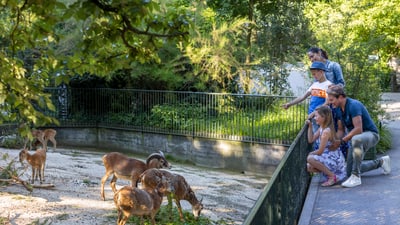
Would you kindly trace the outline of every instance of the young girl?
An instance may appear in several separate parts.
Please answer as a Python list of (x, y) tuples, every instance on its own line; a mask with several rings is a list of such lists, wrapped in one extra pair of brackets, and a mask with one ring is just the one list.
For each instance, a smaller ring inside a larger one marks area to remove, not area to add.
[(312, 127), (309, 121), (306, 122), (309, 124), (308, 133), (308, 142), (312, 143), (315, 141), (319, 141), (319, 148), (308, 155), (307, 160), (307, 170), (310, 172), (321, 172), (328, 178), (321, 186), (331, 186), (338, 182), (346, 177), (346, 166), (345, 159), (343, 154), (339, 148), (333, 150), (329, 150), (330, 145), (336, 140), (336, 134), (333, 122), (331, 110), (329, 106), (323, 105), (316, 108), (315, 113), (315, 117), (316, 123), (320, 126), (318, 130), (313, 134)]

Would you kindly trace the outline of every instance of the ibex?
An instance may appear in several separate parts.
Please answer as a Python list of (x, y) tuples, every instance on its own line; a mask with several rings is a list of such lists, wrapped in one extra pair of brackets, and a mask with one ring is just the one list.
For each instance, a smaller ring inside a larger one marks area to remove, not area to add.
[(116, 184), (117, 178), (123, 179), (131, 181), (131, 186), (137, 186), (137, 182), (140, 175), (146, 170), (150, 168), (171, 168), (171, 166), (165, 158), (162, 152), (158, 153), (154, 153), (148, 156), (146, 163), (140, 160), (128, 157), (120, 153), (116, 152), (112, 152), (104, 155), (102, 158), (106, 171), (104, 175), (101, 180), (101, 196), (102, 200), (105, 200), (104, 185), (109, 176), (113, 174), (110, 184), (112, 189), (115, 194), (116, 190)]
[(171, 192), (171, 184), (164, 176), (161, 179), (157, 181), (158, 185), (154, 189), (152, 188), (139, 189), (138, 187), (125, 186), (115, 193), (114, 198), (114, 202), (116, 206), (118, 215), (117, 225), (124, 225), (131, 215), (140, 216), (140, 223), (143, 224), (143, 215), (150, 215), (152, 225), (155, 225), (155, 217), (160, 208), (162, 202), (163, 196), (166, 191)]
[[(165, 177), (170, 180), (171, 184), (173, 188), (173, 192), (166, 194), (168, 198), (169, 205), (171, 205), (171, 195), (174, 199), (178, 209), (181, 221), (185, 221), (180, 203), (181, 200), (185, 200), (189, 202), (192, 206), (192, 212), (196, 220), (200, 215), (201, 211), (203, 208), (202, 200), (199, 201), (196, 197), (195, 193), (187, 182), (184, 177), (178, 174), (174, 174), (164, 170), (152, 169), (147, 169), (140, 177), (140, 182), (144, 188), (155, 188), (158, 184), (160, 177)], [(172, 212), (169, 214), (172, 215)]]
[(36, 181), (39, 175), (40, 184), (44, 181), (44, 171), (46, 159), (46, 149), (40, 149), (36, 150), (34, 154), (31, 155), (28, 151), (28, 149), (24, 148), (26, 149), (21, 150), (19, 154), (19, 159), (22, 164), (25, 159), (31, 166), (32, 170), (32, 174), (31, 183), (33, 184), (36, 177)]

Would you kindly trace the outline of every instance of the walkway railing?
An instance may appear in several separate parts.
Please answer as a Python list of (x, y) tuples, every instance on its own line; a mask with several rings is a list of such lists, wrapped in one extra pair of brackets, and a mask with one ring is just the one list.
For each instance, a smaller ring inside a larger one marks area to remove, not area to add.
[(57, 110), (53, 112), (45, 112), (49, 115), (55, 117), (61, 122), (61, 126), (104, 127), (111, 127), (158, 133), (230, 140), (246, 142), (290, 145), (304, 123), (307, 113), (308, 102), (292, 107), (288, 110), (281, 109), (282, 104), (294, 98), (292, 97), (233, 94), (186, 92), (135, 90), (129, 89), (84, 89), (50, 88), (46, 91), (50, 93)]
[(302, 209), (307, 193), (311, 178), (309, 174), (306, 170), (306, 158), (312, 146), (307, 142), (307, 125), (305, 125), (298, 135), (281, 161), (267, 185), (259, 197), (256, 203), (248, 215), (243, 225), (290, 225), (297, 224), (299, 218), (301, 214)]

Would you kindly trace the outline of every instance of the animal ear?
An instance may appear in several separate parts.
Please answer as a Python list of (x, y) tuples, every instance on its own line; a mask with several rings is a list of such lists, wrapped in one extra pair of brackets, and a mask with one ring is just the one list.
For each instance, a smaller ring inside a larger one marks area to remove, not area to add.
[(160, 150), (159, 152), (161, 156), (165, 158), (165, 157), (162, 151)]

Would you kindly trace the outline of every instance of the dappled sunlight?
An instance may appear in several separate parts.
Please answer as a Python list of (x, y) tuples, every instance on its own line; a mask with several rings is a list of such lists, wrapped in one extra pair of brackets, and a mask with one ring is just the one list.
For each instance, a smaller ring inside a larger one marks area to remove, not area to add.
[(225, 141), (218, 140), (216, 146), (215, 146), (217, 150), (222, 156), (227, 157), (233, 156), (236, 157), (242, 157), (243, 155), (243, 151), (232, 151), (232, 146), (230, 145)]
[[(59, 205), (72, 206), (73, 208), (86, 209), (84, 208), (97, 209), (108, 210), (111, 208), (109, 207), (114, 207), (114, 203), (113, 200), (103, 201), (102, 200), (90, 199), (75, 197), (65, 196), (61, 196), (60, 199)], [(77, 205), (77, 202), (84, 202), (84, 205), (81, 204)]]

